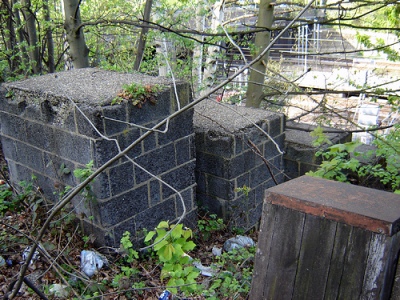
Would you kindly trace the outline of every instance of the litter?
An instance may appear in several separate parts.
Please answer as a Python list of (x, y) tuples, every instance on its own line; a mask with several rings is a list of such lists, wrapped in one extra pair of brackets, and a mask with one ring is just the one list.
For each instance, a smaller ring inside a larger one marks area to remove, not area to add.
[(50, 286), (49, 291), (50, 293), (54, 294), (54, 296), (61, 298), (66, 298), (69, 296), (69, 292), (66, 285), (58, 284), (54, 284)]
[(221, 256), (222, 252), (222, 249), (215, 246), (213, 246), (212, 250), (212, 254), (215, 256)]
[(6, 261), (3, 257), (3, 256), (0, 255), (0, 267), (4, 266), (6, 263)]
[(231, 238), (226, 241), (225, 242), (223, 247), (224, 251), (229, 252), (233, 250), (234, 249), (240, 248), (249, 247), (255, 246), (255, 242), (249, 237), (239, 235), (235, 236), (237, 237)]
[(199, 262), (196, 261), (192, 263), (196, 268), (200, 270), (201, 274), (204, 276), (210, 277), (214, 276), (217, 272), (216, 270), (211, 267), (208, 267), (204, 266)]
[(108, 263), (107, 259), (100, 254), (94, 251), (82, 250), (81, 253), (81, 271), (89, 277), (91, 277), (99, 271), (103, 266), (107, 266), (109, 264)]
[[(22, 254), (22, 259), (24, 263), (27, 259), (31, 250), (31, 247), (29, 246), (27, 247), (26, 247)], [(30, 262), (29, 263), (30, 265), (34, 264), (32, 263), (39, 259), (39, 253), (36, 249), (35, 251)]]
[(164, 290), (160, 296), (159, 296), (158, 300), (168, 300), (172, 299), (172, 295), (171, 292), (167, 291), (169, 290)]

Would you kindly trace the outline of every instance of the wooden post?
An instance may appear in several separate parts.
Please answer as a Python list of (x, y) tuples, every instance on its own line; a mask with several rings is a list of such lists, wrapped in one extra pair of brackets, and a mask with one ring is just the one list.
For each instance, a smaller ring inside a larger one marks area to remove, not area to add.
[(251, 291), (249, 299), (386, 299), (390, 299), (400, 246), (400, 196), (392, 193), (307, 176), (303, 176), (267, 190), (264, 204)]

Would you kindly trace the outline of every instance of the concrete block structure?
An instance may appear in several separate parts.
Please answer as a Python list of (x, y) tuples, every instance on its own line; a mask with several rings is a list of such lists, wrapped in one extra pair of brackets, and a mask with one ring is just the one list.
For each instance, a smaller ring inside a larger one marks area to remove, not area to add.
[[(284, 164), (285, 168), (285, 174), (288, 176), (287, 179), (292, 179), (303, 175), (310, 171), (315, 171), (322, 162), (321, 157), (315, 156), (316, 152), (325, 149), (330, 145), (324, 145), (320, 148), (313, 145), (314, 138), (309, 134), (317, 127), (309, 124), (301, 123), (288, 122), (286, 128)], [(343, 143), (351, 141), (351, 134), (344, 131), (341, 131), (334, 128), (324, 127), (326, 137), (334, 144)]]
[[(194, 127), (196, 135), (196, 151), (197, 165), (196, 170), (197, 192), (197, 202), (207, 210), (220, 216), (231, 226), (246, 229), (253, 227), (260, 221), (264, 191), (268, 188), (283, 181), (283, 148), (285, 136), (284, 131), (284, 115), (263, 110), (237, 106), (219, 104), (213, 101), (206, 100), (195, 107), (194, 122)], [(248, 193), (243, 192), (242, 188), (249, 188)]]
[[(4, 154), (8, 164), (12, 182), (17, 183), (23, 180), (30, 180), (33, 174), (36, 178), (36, 184), (41, 187), (46, 198), (56, 202), (65, 186), (79, 184), (72, 171), (93, 161), (94, 168), (98, 168), (123, 150), (152, 127), (192, 100), (189, 85), (184, 83), (177, 84), (176, 94), (170, 80), (137, 74), (126, 74), (89, 68), (57, 73), (6, 84), (1, 87), (0, 98), (1, 139)], [(93, 199), (73, 198), (73, 208), (82, 219), (87, 234), (94, 233), (99, 244), (117, 246), (124, 231), (128, 231), (139, 240), (143, 228), (152, 229), (162, 220), (176, 221), (183, 211), (178, 194), (160, 181), (143, 170), (140, 166), (170, 185), (183, 196), (188, 214), (183, 222), (192, 227), (196, 217), (195, 192), (195, 161), (193, 120), (193, 110), (189, 110), (170, 121), (159, 130), (148, 136), (123, 157), (108, 167), (92, 183)], [(153, 86), (157, 84), (161, 87), (154, 104), (148, 101), (140, 108), (129, 101), (111, 105), (112, 101), (123, 88), (124, 84), (132, 83)]]

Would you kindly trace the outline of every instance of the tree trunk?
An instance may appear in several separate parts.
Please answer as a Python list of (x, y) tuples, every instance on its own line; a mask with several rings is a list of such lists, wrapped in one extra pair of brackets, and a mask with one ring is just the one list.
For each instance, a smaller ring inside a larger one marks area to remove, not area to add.
[[(148, 30), (148, 26), (143, 26), (145, 27), (142, 27), (138, 45), (137, 53), (136, 58), (134, 65), (134, 69), (135, 71), (139, 71), (140, 65), (143, 58), (146, 42), (146, 37)], [(146, 2), (144, 12), (143, 20), (144, 25), (145, 25), (149, 24), (147, 23), (150, 19), (151, 9), (153, 1), (154, 0), (146, 0)]]
[(20, 12), (16, 5), (14, 4), (18, 3), (18, 0), (12, 0), (12, 9), (14, 17), (15, 27), (17, 29), (19, 45), (16, 49), (17, 52), (19, 49), (19, 52), (21, 56), (20, 64), (18, 66), (17, 65), (15, 71), (18, 68), (19, 71), (24, 72), (28, 69), (29, 61), (29, 56), (28, 56), (24, 41), (25, 40), (23, 27), (21, 24)]
[[(194, 91), (198, 90), (201, 85), (202, 80), (203, 54), (203, 49), (204, 47), (202, 43), (196, 43), (193, 50), (193, 61), (192, 78), (194, 78), (196, 82), (193, 82), (194, 87), (193, 90)], [(195, 19), (196, 25), (196, 29), (199, 33), (205, 30), (205, 16), (201, 14), (202, 6), (198, 4), (196, 11), (196, 15)], [(202, 36), (200, 41), (204, 41), (204, 36)]]
[[(47, 60), (48, 71), (49, 73), (53, 73), (55, 72), (54, 51), (54, 42), (53, 40), (52, 29), (50, 25), (47, 25), (46, 32), (47, 53), (47, 57), (48, 61)], [(44, 0), (43, 3), (43, 7), (45, 15), (44, 16), (45, 20), (47, 24), (50, 24), (51, 19), (50, 16), (50, 12), (48, 4), (48, 0)]]
[(83, 30), (80, 26), (81, 22), (80, 11), (79, 7), (80, 1), (78, 0), (63, 0), (64, 8), (64, 14), (65, 18), (64, 23), (64, 27), (66, 31), (66, 39), (69, 45), (69, 52), (71, 57), (72, 63), (74, 68), (82, 68), (89, 67), (89, 57), (88, 59), (89, 50), (86, 45)]
[[(12, 15), (12, 3), (8, 0), (2, 0), (0, 8), (4, 13), (5, 24), (6, 24), (5, 28), (1, 28), (2, 35), (5, 36), (5, 45), (7, 50), (11, 53), (8, 57), (8, 64), (11, 72), (16, 71), (19, 63), (19, 58), (17, 54), (18, 51), (16, 35), (14, 27), (14, 21)], [(4, 31), (7, 30), (7, 32)]]
[(36, 21), (34, 13), (32, 11), (31, 4), (30, 0), (21, 0), (22, 7), (21, 7), (25, 20), (25, 25), (26, 31), (28, 35), (28, 42), (29, 48), (28, 55), (29, 53), (30, 63), (31, 67), (34, 74), (40, 74), (42, 70), (41, 66), (41, 62), (39, 45), (37, 36), (36, 25)]
[[(254, 64), (251, 69), (249, 79), (246, 97), (247, 97), (246, 104), (247, 107), (259, 107), (262, 100), (263, 94), (263, 89), (265, 76), (266, 66), (268, 59), (268, 53), (266, 53), (262, 60), (259, 61)], [(256, 52), (254, 56), (255, 58), (270, 42), (270, 31), (267, 30), (271, 28), (273, 21), (273, 7), (271, 0), (261, 0), (260, 2), (258, 19), (257, 22), (257, 28), (263, 28), (266, 30), (261, 32), (256, 33), (255, 44)]]
[[(204, 89), (200, 94), (203, 95), (214, 85), (215, 81), (216, 74), (217, 68), (217, 57), (221, 47), (215, 46), (208, 46), (208, 53), (207, 58), (205, 64), (205, 68), (203, 76), (203, 85)], [(224, 13), (223, 8), (225, 0), (221, 0), (223, 1), (218, 1), (214, 4), (213, 8), (211, 25), (211, 29), (214, 33), (222, 22)]]

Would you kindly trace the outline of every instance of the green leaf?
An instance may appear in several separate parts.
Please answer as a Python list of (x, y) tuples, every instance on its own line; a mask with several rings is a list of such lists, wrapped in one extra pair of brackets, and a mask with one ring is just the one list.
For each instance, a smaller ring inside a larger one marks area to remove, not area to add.
[(171, 237), (174, 239), (177, 239), (181, 237), (182, 235), (182, 230), (183, 232), (182, 226), (183, 226), (182, 224), (178, 224), (172, 231), (171, 233)]
[(196, 245), (193, 241), (189, 241), (185, 243), (182, 247), (183, 250), (187, 252), (188, 251), (189, 251), (193, 250), (196, 246)]
[(163, 250), (160, 256), (160, 260), (163, 261), (169, 261), (171, 260), (173, 255), (175, 251), (174, 246), (173, 248), (172, 244), (167, 244)]
[(149, 241), (153, 238), (156, 233), (155, 231), (150, 231), (146, 236), (145, 240), (144, 241), (144, 242), (148, 242)]
[(168, 241), (164, 240), (161, 240), (163, 241), (157, 243), (157, 244), (154, 245), (154, 250), (156, 251), (160, 250), (160, 249), (168, 244)]
[(158, 228), (169, 228), (169, 222), (167, 221), (161, 221), (157, 227)]

